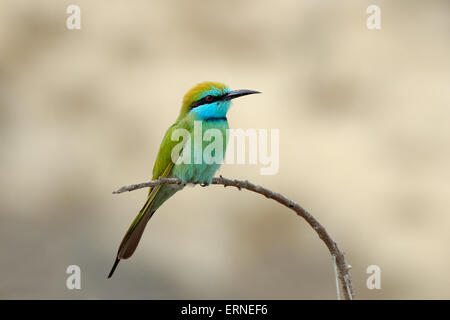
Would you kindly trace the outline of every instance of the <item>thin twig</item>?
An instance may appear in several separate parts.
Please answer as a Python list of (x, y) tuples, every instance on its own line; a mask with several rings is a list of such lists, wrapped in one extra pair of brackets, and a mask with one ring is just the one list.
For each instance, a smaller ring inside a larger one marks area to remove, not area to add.
[[(338, 247), (335, 241), (330, 236), (324, 227), (308, 212), (297, 203), (280, 194), (250, 182), (232, 179), (228, 179), (221, 176), (213, 178), (212, 184), (219, 185), (236, 187), (240, 190), (245, 189), (258, 193), (283, 205), (293, 210), (298, 215), (305, 219), (309, 225), (313, 228), (318, 235), (320, 239), (324, 242), (333, 258), (336, 260), (336, 264), (338, 271), (338, 275), (341, 285), (344, 299), (349, 300), (353, 299), (353, 290), (351, 278), (349, 272), (350, 268), (345, 259), (344, 254)], [(176, 184), (181, 185), (187, 184), (176, 178), (161, 178), (156, 180), (122, 187), (112, 193), (116, 194), (148, 187), (154, 187), (160, 185)], [(198, 183), (189, 183), (192, 184), (200, 184)]]
[(337, 294), (337, 300), (341, 300), (341, 292), (339, 282), (339, 275), (337, 267), (336, 258), (336, 256), (332, 255), (333, 268), (334, 270), (336, 286)]

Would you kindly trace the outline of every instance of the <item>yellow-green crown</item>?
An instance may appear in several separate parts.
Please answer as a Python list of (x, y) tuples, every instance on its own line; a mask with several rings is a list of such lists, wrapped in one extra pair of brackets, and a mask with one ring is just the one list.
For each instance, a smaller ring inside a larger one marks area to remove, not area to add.
[(189, 90), (185, 95), (183, 99), (182, 106), (180, 113), (180, 118), (189, 112), (189, 108), (192, 104), (194, 102), (200, 99), (211, 92), (214, 91), (225, 93), (229, 91), (229, 87), (223, 83), (210, 81), (205, 81), (196, 85)]

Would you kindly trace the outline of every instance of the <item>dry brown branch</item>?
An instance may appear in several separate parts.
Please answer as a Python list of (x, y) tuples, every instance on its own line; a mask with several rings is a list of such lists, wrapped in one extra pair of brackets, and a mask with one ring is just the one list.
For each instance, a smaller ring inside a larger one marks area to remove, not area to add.
[[(331, 255), (336, 268), (341, 285), (344, 299), (349, 300), (353, 299), (353, 290), (351, 278), (349, 273), (350, 267), (346, 261), (343, 253), (338, 247), (335, 241), (330, 236), (324, 227), (308, 212), (297, 203), (280, 194), (254, 184), (248, 181), (234, 180), (225, 178), (221, 176), (214, 178), (211, 184), (236, 187), (240, 190), (245, 189), (261, 194), (267, 198), (272, 199), (296, 212), (296, 214), (305, 219), (310, 226), (311, 226), (326, 245)], [(176, 178), (163, 178), (152, 181), (128, 186), (125, 186), (112, 193), (117, 194), (138, 189), (160, 185), (174, 184), (185, 185), (185, 183)], [(338, 299), (340, 296), (338, 287), (338, 289)], [(199, 183), (191, 183), (195, 184)]]

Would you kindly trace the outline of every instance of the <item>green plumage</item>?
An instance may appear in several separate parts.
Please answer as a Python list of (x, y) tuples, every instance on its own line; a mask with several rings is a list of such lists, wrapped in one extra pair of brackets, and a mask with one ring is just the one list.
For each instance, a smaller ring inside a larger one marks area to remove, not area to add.
[[(197, 182), (209, 184), (219, 168), (226, 149), (228, 123), (226, 119), (226, 114), (231, 104), (230, 100), (236, 97), (257, 92), (248, 90), (232, 91), (225, 85), (215, 82), (203, 82), (194, 87), (185, 95), (179, 117), (173, 125), (169, 127), (162, 141), (153, 169), (152, 181), (159, 178), (176, 177), (185, 182)], [(159, 207), (183, 187), (179, 185), (166, 185), (150, 188), (146, 202), (128, 229), (119, 247), (114, 265), (108, 277), (111, 277), (121, 259), (127, 259), (134, 253), (150, 218)], [(189, 134), (183, 141), (182, 150), (179, 155), (183, 156), (183, 152), (190, 148), (190, 161), (186, 163), (177, 163), (178, 157), (172, 158), (172, 151), (182, 140), (173, 140), (172, 134), (181, 130)], [(217, 142), (216, 146), (220, 146), (222, 157), (213, 150), (211, 154), (219, 157), (219, 161), (212, 163), (205, 162), (204, 151), (213, 142)], [(204, 133), (209, 130), (221, 135), (223, 141), (215, 141), (217, 137), (211, 137), (210, 142), (203, 139)], [(196, 148), (195, 140), (198, 133), (200, 133), (200, 149)], [(200, 163), (195, 163), (196, 156), (201, 159)], [(202, 130), (196, 131), (200, 125)]]

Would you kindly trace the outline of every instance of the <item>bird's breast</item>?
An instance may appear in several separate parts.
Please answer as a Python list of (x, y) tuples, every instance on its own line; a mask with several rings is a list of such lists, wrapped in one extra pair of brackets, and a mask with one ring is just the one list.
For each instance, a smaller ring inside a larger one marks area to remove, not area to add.
[(186, 182), (211, 183), (212, 179), (222, 163), (225, 155), (227, 143), (228, 125), (226, 118), (221, 119), (212, 119), (197, 121), (190, 133), (181, 154), (181, 160), (173, 167), (172, 175)]

